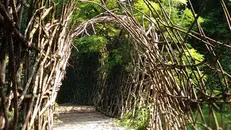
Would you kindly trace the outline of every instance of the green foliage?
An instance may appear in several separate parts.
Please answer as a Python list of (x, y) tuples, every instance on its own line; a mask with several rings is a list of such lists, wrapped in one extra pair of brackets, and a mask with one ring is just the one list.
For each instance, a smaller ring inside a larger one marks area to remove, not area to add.
[(11, 119), (13, 119), (14, 115), (14, 109), (11, 109), (13, 110), (8, 112), (8, 117)]
[[(223, 11), (222, 7), (217, 5), (218, 3), (214, 1), (210, 1), (212, 2), (207, 3), (205, 7), (203, 13), (202, 11), (201, 15), (204, 19), (204, 21), (202, 25), (203, 28), (204, 26), (204, 30), (206, 34), (214, 39), (221, 41), (229, 42), (230, 40), (230, 36), (229, 38), (230, 32), (230, 31), (228, 27), (228, 24), (223, 24), (226, 23), (226, 19), (223, 13)], [(230, 11), (231, 6), (229, 1), (227, 7)]]
[[(206, 104), (202, 106), (202, 111), (204, 116), (205, 122), (209, 125), (207, 126), (213, 129), (216, 129), (215, 121), (213, 117), (212, 116), (211, 109), (210, 111), (211, 107), (213, 107), (216, 117), (217, 121), (220, 127), (221, 126), (225, 126), (225, 130), (230, 130), (231, 128), (230, 119), (231, 121), (231, 114), (229, 108), (230, 110), (230, 105), (225, 105), (221, 106), (223, 105), (217, 106), (209, 106)], [(193, 114), (195, 119), (197, 119), (196, 121), (197, 125), (197, 129), (200, 130), (204, 130), (205, 128), (204, 126), (199, 123), (203, 122), (204, 121), (200, 118), (198, 118), (198, 113), (199, 115), (198, 111), (194, 111)], [(190, 126), (189, 125), (188, 130), (193, 130), (195, 129)]]
[[(186, 55), (189, 59), (190, 57), (194, 64), (195, 63), (197, 64), (203, 61), (204, 59), (204, 55), (201, 54), (189, 44), (187, 44), (188, 50), (185, 50)], [(187, 63), (186, 57), (183, 58), (186, 63)]]
[[(147, 15), (151, 14), (150, 13), (150, 11), (148, 7), (143, 0), (137, 0), (134, 5), (135, 8)], [(154, 2), (150, 1), (151, 5), (157, 10), (160, 10), (160, 8), (158, 4)], [(136, 13), (135, 16), (138, 16)], [(137, 13), (139, 12), (134, 12)]]
[(84, 36), (80, 38), (76, 39), (75, 39), (74, 43), (77, 47), (80, 52), (81, 53), (96, 52), (98, 52), (104, 48), (108, 41), (105, 37), (96, 35), (92, 35), (90, 36)]
[(137, 108), (136, 112), (135, 110), (135, 114), (133, 117), (132, 112), (130, 112), (126, 113), (118, 123), (120, 125), (127, 127), (128, 129), (141, 130), (146, 130), (147, 123), (149, 116), (149, 110), (146, 108)]
[[(178, 54), (176, 53), (180, 58), (179, 57), (179, 61), (183, 62), (185, 65), (198, 64), (204, 61), (204, 59), (205, 59), (203, 54), (201, 54), (189, 44), (186, 44), (187, 48), (188, 49), (185, 49), (183, 53), (184, 53), (186, 54), (181, 57), (179, 56), (182, 54)], [(187, 67), (187, 72), (192, 80), (194, 84), (198, 84), (198, 79), (200, 79), (206, 81), (207, 79), (207, 75), (205, 75), (203, 70), (197, 70), (196, 67)], [(174, 77), (178, 85), (181, 86), (180, 82), (180, 78), (178, 74), (174, 72), (173, 71)], [(172, 62), (168, 62), (168, 64), (173, 64)], [(198, 72), (200, 73), (197, 73)]]
[(230, 58), (231, 53), (230, 50), (226, 50), (221, 57), (222, 57), (221, 62), (223, 66), (225, 71), (229, 73), (231, 73), (231, 56)]
[(104, 36), (105, 37), (109, 40), (111, 41), (115, 39), (117, 35), (118, 36), (119, 34), (121, 29), (117, 27), (116, 26), (116, 25), (108, 23), (100, 24), (96, 23), (95, 29), (96, 29), (98, 35)]
[(187, 1), (189, 0), (174, 0), (172, 1), (180, 4), (182, 4), (187, 5)]
[[(178, 21), (181, 26), (186, 27), (190, 27), (192, 23), (193, 23), (195, 19), (191, 10), (187, 8), (183, 11), (183, 14), (181, 14), (181, 18), (179, 20), (181, 21)], [(204, 22), (204, 19), (201, 17), (199, 17), (197, 21), (200, 23)]]
[[(127, 32), (122, 30), (118, 25), (111, 24), (105, 23), (107, 24), (95, 24), (95, 28), (96, 34), (89, 36), (84, 36), (75, 40), (74, 42), (77, 47), (79, 51), (72, 54), (77, 54), (78, 58), (79, 65), (78, 76), (73, 74), (72, 77), (79, 78), (78, 82), (71, 82), (72, 85), (71, 88), (76, 97), (71, 98), (75, 100), (81, 99), (78, 96), (88, 91), (95, 81), (97, 76), (96, 70), (103, 72), (112, 73), (111, 75), (115, 75), (117, 74), (112, 72), (113, 68), (120, 67), (128, 68), (129, 73), (129, 67), (131, 60), (130, 54), (132, 51), (129, 39)], [(181, 27), (189, 27), (194, 21), (194, 17), (191, 10), (186, 7), (187, 3), (187, 0), (172, 0), (169, 4), (169, 0), (163, 0), (163, 4), (167, 12), (167, 13), (174, 23)], [(218, 15), (220, 15), (220, 11), (213, 11), (206, 17), (199, 17), (198, 21), (206, 28), (205, 32), (212, 36), (216, 35), (216, 37), (223, 38), (227, 38), (229, 34), (227, 29), (223, 29), (228, 25), (219, 24), (225, 22), (220, 22)], [(130, 112), (124, 115), (119, 124), (127, 126), (131, 128), (140, 130), (145, 129), (148, 118), (149, 112), (147, 108), (141, 108), (136, 110), (134, 115)], [(72, 20), (78, 22), (82, 22), (89, 19), (94, 17), (104, 12), (104, 10), (97, 5), (91, 3), (87, 3), (77, 2), (76, 5), (77, 9), (74, 16)], [(197, 64), (203, 61), (204, 59), (209, 57), (207, 53), (203, 53), (203, 48), (198, 42), (196, 46), (189, 40), (187, 45), (188, 49), (183, 52), (187, 54), (181, 59), (186, 64), (193, 63)], [(218, 82), (214, 75), (209, 73), (205, 70), (199, 72), (199, 75), (194, 75), (193, 72), (196, 71), (193, 67), (188, 69), (188, 72), (196, 87), (197, 77), (203, 78), (202, 80), (206, 81), (206, 85), (209, 86), (207, 91), (209, 92), (210, 88), (216, 88), (217, 82)], [(141, 23), (143, 13), (150, 15), (149, 9), (143, 1), (144, 0), (137, 0), (134, 4), (134, 14), (140, 23)], [(231, 58), (226, 56), (221, 59), (222, 64), (226, 67), (224, 69), (231, 72)], [(226, 111), (216, 111), (217, 115), (218, 122), (221, 123), (221, 119), (219, 114), (226, 114), (224, 119), (226, 123), (231, 119), (231, 115)], [(113, 0), (108, 0), (107, 4), (110, 9), (118, 8), (118, 3)], [(209, 111), (207, 106), (203, 106), (203, 112), (207, 122), (209, 119)], [(151, 3), (156, 10), (160, 11), (160, 7), (157, 3), (152, 1)], [(218, 94), (221, 90), (214, 90), (211, 95)], [(89, 75), (92, 75), (91, 80), (92, 85), (85, 79), (89, 79)], [(225, 50), (225, 56), (231, 53)], [(82, 90), (81, 92), (75, 88), (76, 86)], [(97, 66), (98, 62), (100, 62), (102, 66)], [(151, 24), (146, 21), (145, 23), (146, 25)], [(203, 129), (200, 125), (197, 129)], [(177, 82), (177, 75), (174, 75)], [(95, 0), (95, 2), (100, 2), (99, 0)], [(194, 112), (194, 116), (198, 113)], [(217, 19), (213, 20), (215, 16)], [(90, 63), (89, 60), (94, 61)], [(211, 123), (213, 126), (214, 122)], [(186, 60), (187, 57), (189, 61)], [(224, 108), (227, 109), (227, 106)]]
[[(170, 2), (167, 0), (165, 0), (163, 3), (164, 6), (166, 10), (169, 17), (170, 19), (171, 17), (172, 22), (177, 25), (181, 27), (190, 27), (191, 25), (194, 21), (195, 20), (192, 12), (188, 7), (187, 9), (187, 1), (189, 0), (174, 0)], [(205, 20), (201, 17), (199, 17), (198, 20), (199, 23), (203, 22)]]
[(106, 3), (107, 7), (110, 9), (118, 8), (118, 5), (117, 0), (107, 0)]
[(102, 11), (103, 10), (96, 5), (91, 3), (83, 2), (85, 3), (81, 2), (76, 2), (76, 5), (77, 9), (74, 14), (72, 18), (73, 21), (82, 22), (94, 17), (94, 16), (99, 15)]
[[(124, 33), (122, 33), (120, 26), (112, 24), (106, 23), (103, 24), (97, 23), (94, 26), (94, 31), (97, 33), (92, 35), (93, 30), (88, 30), (89, 36), (86, 35), (75, 39), (73, 44), (77, 47), (78, 51), (73, 50), (70, 63), (72, 67), (68, 67), (67, 74), (68, 79), (64, 81), (64, 85), (59, 93), (60, 97), (65, 95), (65, 99), (63, 98), (58, 98), (58, 101), (63, 103), (66, 102), (70, 102), (84, 105), (85, 104), (92, 103), (92, 98), (94, 93), (93, 89), (97, 83), (97, 77), (99, 76), (99, 72), (106, 72), (110, 73), (116, 67), (120, 67), (124, 65), (128, 60), (129, 53), (127, 53), (129, 49), (127, 38)], [(72, 20), (78, 23), (82, 22), (96, 16), (101, 13), (103, 13), (103, 9), (96, 5), (91, 3), (87, 3), (77, 2), (76, 5), (77, 9)], [(114, 8), (117, 6), (116, 2), (112, 0), (108, 0), (107, 3), (110, 8)], [(97, 0), (94, 2), (100, 2)], [(89, 99), (91, 101), (85, 101)]]
[[(78, 22), (82, 22), (92, 18), (96, 16), (101, 14), (102, 13), (106, 11), (103, 8), (96, 4), (89, 2), (78, 2), (77, 0), (76, 4), (76, 8), (77, 8), (72, 18), (72, 21), (74, 21), (78, 23)], [(119, 8), (118, 7), (118, 5), (116, 1), (114, 0), (107, 0), (106, 2), (108, 10), (109, 9)], [(93, 0), (92, 2), (100, 3), (100, 0)]]
[[(221, 6), (215, 1), (208, 1), (210, 2), (206, 3), (203, 9), (200, 14), (201, 17), (203, 17), (203, 22), (201, 22), (201, 26), (202, 26), (206, 36), (210, 37), (216, 40), (224, 42), (226, 44), (230, 44), (230, 31), (227, 24), (223, 24), (227, 22), (226, 21), (225, 17), (223, 14), (223, 10)], [(218, 74), (214, 71), (212, 71), (209, 69), (205, 67), (204, 69), (203, 67), (204, 73), (207, 77), (206, 84), (205, 84), (209, 92), (210, 91), (212, 90), (220, 92), (223, 90), (221, 89), (224, 84), (224, 82), (219, 80), (219, 77), (222, 77), (222, 75)], [(217, 57), (219, 60), (223, 68), (227, 73), (231, 73), (231, 59), (229, 55), (231, 54), (230, 49), (226, 49), (222, 47), (216, 46), (215, 48), (214, 46), (214, 51), (218, 57)], [(213, 61), (217, 60), (214, 56), (206, 51), (207, 50), (205, 46), (199, 42), (194, 42), (194, 44), (190, 44), (200, 53), (203, 54), (206, 59), (212, 62), (209, 64), (213, 64)], [(202, 3), (204, 2), (198, 0), (197, 4), (199, 5), (203, 5)], [(229, 1), (227, 4), (228, 9), (230, 10), (231, 6)], [(191, 3), (194, 4), (194, 3), (195, 2)], [(197, 7), (198, 8), (201, 6)]]
[[(98, 69), (102, 72), (110, 72), (114, 67), (118, 66), (122, 66), (126, 68), (128, 68), (128, 66), (131, 60), (130, 54), (132, 50), (131, 50), (132, 48), (130, 44), (129, 45), (129, 40), (127, 36), (127, 34), (123, 34), (122, 36), (118, 37), (112, 41), (112, 46), (108, 48), (109, 50), (108, 55), (107, 55), (99, 60), (105, 64)], [(129, 69), (125, 69), (128, 71), (129, 71)]]

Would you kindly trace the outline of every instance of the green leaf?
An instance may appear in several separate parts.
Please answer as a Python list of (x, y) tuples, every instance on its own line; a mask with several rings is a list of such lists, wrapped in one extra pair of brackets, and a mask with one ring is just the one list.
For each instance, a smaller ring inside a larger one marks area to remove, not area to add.
[(187, 5), (187, 0), (173, 0), (173, 1), (178, 3)]
[[(135, 4), (134, 3), (134, 7), (138, 9), (144, 13), (147, 14), (149, 14), (150, 11), (146, 4), (145, 4), (143, 0), (137, 0)], [(154, 2), (150, 2), (154, 9), (155, 7), (156, 10), (160, 10), (160, 8), (158, 4)]]
[(78, 48), (80, 52), (84, 53), (89, 52), (97, 52), (104, 48), (105, 46), (108, 42), (106, 38), (102, 36), (94, 35), (90, 35), (92, 36), (85, 36), (75, 40), (75, 42), (74, 42), (77, 47)]

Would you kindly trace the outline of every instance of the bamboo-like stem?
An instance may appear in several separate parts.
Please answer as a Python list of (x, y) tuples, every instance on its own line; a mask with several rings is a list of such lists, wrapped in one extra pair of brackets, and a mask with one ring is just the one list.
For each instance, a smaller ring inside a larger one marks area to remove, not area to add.
[[(122, 111), (120, 116), (130, 111), (134, 117), (137, 110), (142, 108), (143, 102), (148, 102), (143, 106), (150, 109), (147, 128), (152, 129), (186, 129), (189, 127), (196, 129), (199, 125), (207, 129), (211, 129), (212, 125), (205, 121), (205, 116), (201, 108), (202, 104), (206, 104), (211, 105), (211, 102), (216, 103), (220, 102), (226, 103), (222, 101), (222, 97), (230, 96), (231, 95), (222, 90), (228, 90), (229, 83), (227, 82), (231, 77), (223, 68), (218, 59), (211, 61), (205, 59), (201, 61), (197, 61), (190, 52), (190, 48), (187, 47), (186, 41), (190, 38), (194, 39), (206, 46), (206, 51), (216, 57), (214, 49), (217, 46), (230, 49), (230, 45), (217, 41), (205, 35), (202, 28), (198, 22), (199, 14), (196, 15), (192, 7), (192, 12), (195, 20), (189, 29), (185, 29), (174, 25), (160, 1), (157, 1), (161, 10), (156, 10), (148, 0), (144, 0), (152, 15), (150, 16), (131, 6), (127, 7), (123, 7), (124, 5), (120, 4), (121, 8), (123, 8), (123, 15), (116, 14), (107, 8), (105, 3), (104, 5), (94, 2), (89, 2), (99, 6), (107, 12), (108, 16), (98, 16), (89, 20), (79, 25), (72, 34), (73, 37), (77, 37), (82, 34), (89, 35), (88, 31), (94, 23), (107, 23), (120, 24), (120, 27), (126, 30), (132, 40), (131, 42), (132, 46), (131, 47), (134, 51), (131, 57), (131, 61), (133, 69), (124, 79), (124, 83), (122, 85), (124, 89), (116, 88), (123, 92), (120, 92), (121, 96), (120, 102)], [(104, 90), (95, 97), (96, 98), (100, 97), (96, 103), (100, 109), (106, 113), (111, 113), (112, 107), (118, 95), (108, 97), (115, 88), (112, 89), (106, 82), (107, 78), (102, 78), (99, 89)], [(221, 90), (218, 95), (214, 95), (214, 89), (209, 92), (204, 79), (204, 74), (201, 73), (202, 67), (205, 67), (216, 73), (219, 81), (219, 85)], [(224, 126), (219, 124), (216, 117), (215, 112), (211, 106), (209, 117), (210, 121), (215, 121), (217, 129)], [(133, 10), (139, 11), (142, 15), (142, 24), (140, 24), (134, 15)], [(224, 2), (221, 2), (225, 13), (226, 18), (229, 24), (229, 17), (227, 9), (224, 4)], [(195, 117), (192, 111), (192, 104), (196, 104), (197, 115)], [(151, 23), (148, 28), (144, 27), (145, 22)], [(198, 27), (198, 31), (193, 31), (192, 29), (195, 25)], [(159, 40), (156, 35), (159, 31)], [(105, 107), (109, 105), (110, 107)]]

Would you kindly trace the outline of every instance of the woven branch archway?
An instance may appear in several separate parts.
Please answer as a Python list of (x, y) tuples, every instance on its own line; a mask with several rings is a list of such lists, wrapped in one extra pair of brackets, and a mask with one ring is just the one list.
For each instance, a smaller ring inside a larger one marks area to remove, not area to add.
[[(53, 116), (54, 102), (63, 77), (65, 73), (66, 64), (71, 52), (71, 43), (73, 38), (85, 32), (89, 24), (93, 24), (97, 22), (112, 22), (121, 24), (133, 38), (132, 44), (135, 51), (133, 55), (133, 72), (126, 77), (127, 82), (118, 88), (121, 92), (120, 94), (110, 97), (111, 102), (105, 101), (105, 97), (95, 98), (95, 103), (100, 110), (110, 115), (122, 115), (130, 110), (135, 113), (137, 105), (144, 107), (149, 108), (149, 116), (147, 128), (152, 129), (187, 129), (189, 125), (197, 130), (197, 126), (202, 126), (206, 129), (211, 129), (209, 124), (214, 123), (217, 130), (221, 128), (225, 129), (227, 124), (220, 125), (217, 120), (213, 104), (218, 102), (224, 104), (229, 104), (230, 94), (229, 81), (231, 76), (225, 72), (219, 62), (218, 58), (212, 61), (206, 59), (199, 61), (190, 55), (191, 54), (186, 42), (188, 38), (193, 38), (203, 43), (207, 48), (207, 50), (212, 56), (217, 57), (213, 50), (214, 47), (219, 46), (227, 48), (231, 48), (229, 45), (213, 40), (205, 35), (199, 23), (195, 20), (195, 26), (196, 24), (199, 32), (189, 31), (173, 25), (160, 2), (161, 12), (156, 11), (149, 2), (148, 0), (144, 0), (155, 18), (153, 19), (148, 15), (144, 15), (144, 21), (148, 21), (150, 25), (147, 29), (139, 23), (128, 8), (123, 7), (125, 15), (119, 15), (115, 14), (109, 10), (103, 5), (99, 5), (106, 10), (110, 15), (96, 18), (81, 24), (72, 34), (68, 22), (71, 16), (73, 9), (73, 1), (68, 5), (63, 7), (60, 15), (56, 14), (58, 13), (57, 4), (47, 1), (33, 0), (28, 4), (18, 0), (14, 1), (5, 0), (0, 2), (0, 90), (1, 107), (0, 124), (1, 128), (14, 130), (19, 129), (27, 130), (36, 129), (52, 129), (53, 123)], [(219, 93), (214, 93), (215, 89), (208, 91), (203, 78), (204, 74), (200, 72), (201, 67), (205, 67), (214, 72), (219, 80), (218, 85)], [(22, 13), (25, 6), (27, 10), (28, 17), (24, 35), (20, 32), (22, 20)], [(201, 108), (201, 104), (208, 104), (210, 122), (206, 122)], [(99, 86), (99, 95), (108, 94), (110, 88)], [(222, 5), (229, 25), (230, 22), (230, 16), (222, 0)], [(197, 107), (196, 112), (198, 116), (193, 116), (190, 104), (196, 104)], [(166, 30), (165, 33), (159, 31), (163, 28)], [(193, 15), (197, 20), (197, 15)]]
[[(131, 110), (134, 116), (138, 107), (148, 108), (148, 118), (147, 129), (159, 130), (186, 129), (190, 128), (195, 129), (201, 128), (204, 129), (226, 129), (230, 122), (219, 122), (217, 118), (218, 114), (215, 105), (230, 106), (230, 74), (225, 72), (214, 49), (218, 47), (231, 49), (231, 46), (212, 39), (207, 37), (198, 21), (198, 15), (193, 14), (195, 20), (189, 29), (181, 28), (174, 24), (168, 16), (166, 11), (159, 1), (160, 11), (156, 10), (148, 0), (144, 0), (149, 9), (151, 16), (143, 13), (143, 22), (151, 23), (148, 28), (140, 24), (137, 19), (132, 13), (133, 7), (121, 7), (125, 15), (119, 15), (112, 12), (104, 5), (98, 5), (106, 10), (107, 16), (100, 16), (92, 19), (87, 22), (80, 25), (73, 34), (75, 36), (86, 33), (95, 23), (103, 23), (107, 22), (111, 23), (120, 24), (121, 28), (125, 28), (133, 40), (131, 43), (135, 52), (132, 56), (133, 60), (133, 69), (131, 73), (125, 76), (119, 84), (116, 89), (111, 86), (105, 86), (105, 73), (100, 78), (97, 94), (95, 98), (95, 104), (99, 110), (108, 115), (113, 116), (122, 116)], [(189, 39), (194, 39), (204, 45), (208, 54), (215, 59), (203, 58), (199, 60), (192, 56), (192, 48), (187, 43)], [(214, 84), (217, 88), (209, 88), (206, 83), (204, 68), (214, 73), (218, 81)], [(227, 19), (227, 24), (231, 20), (224, 1), (220, 1)], [(205, 115), (202, 110), (203, 105), (207, 106), (209, 115)], [(196, 32), (191, 29), (195, 27), (199, 30)], [(221, 120), (223, 120), (224, 115), (221, 115)], [(111, 94), (115, 91), (119, 93)], [(205, 118), (208, 118), (208, 122)]]

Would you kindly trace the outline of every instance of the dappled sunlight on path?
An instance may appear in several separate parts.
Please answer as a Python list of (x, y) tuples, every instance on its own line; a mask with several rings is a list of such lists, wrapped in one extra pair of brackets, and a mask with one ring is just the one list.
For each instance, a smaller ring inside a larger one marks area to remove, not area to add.
[(62, 111), (58, 118), (58, 122), (55, 123), (55, 125), (54, 130), (125, 130), (125, 128), (118, 126), (115, 125), (116, 119), (108, 117), (98, 112), (92, 107), (81, 107), (81, 108), (76, 106), (77, 107), (66, 107), (60, 108), (63, 110), (58, 110), (59, 112)]

